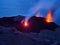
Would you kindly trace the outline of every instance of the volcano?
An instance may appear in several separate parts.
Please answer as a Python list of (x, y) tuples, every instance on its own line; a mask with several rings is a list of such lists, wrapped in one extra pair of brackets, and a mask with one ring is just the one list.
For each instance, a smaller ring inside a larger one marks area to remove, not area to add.
[(47, 29), (53, 31), (54, 31), (55, 28), (60, 27), (58, 25), (53, 22), (48, 23), (47, 21), (46, 23), (46, 18), (42, 17), (39, 17), (33, 16), (28, 20), (28, 24), (30, 24), (26, 27), (22, 24), (19, 25), (18, 23), (18, 29), (23, 32), (34, 32), (39, 33), (41, 31), (39, 30)]
[(33, 32), (40, 32), (40, 30), (46, 29), (54, 31), (54, 29), (58, 27), (58, 25), (53, 22), (48, 23), (44, 20), (46, 19), (42, 17), (36, 17), (34, 16), (30, 18), (28, 22), (29, 22), (30, 26), (30, 30)]
[[(25, 27), (24, 24), (21, 23), (21, 21), (25, 19), (25, 16), (19, 16), (21, 17), (17, 16), (19, 17), (18, 19), (16, 15), (15, 17), (8, 17), (0, 18), (0, 26), (9, 27), (14, 27), (18, 30), (22, 32), (33, 32), (40, 33), (41, 30), (46, 29), (54, 31), (55, 28), (60, 27), (58, 25), (53, 22), (48, 23), (46, 22), (46, 18), (42, 17), (39, 17), (33, 16), (28, 20), (29, 21), (25, 23)], [(28, 24), (27, 25), (27, 23), (28, 23)]]

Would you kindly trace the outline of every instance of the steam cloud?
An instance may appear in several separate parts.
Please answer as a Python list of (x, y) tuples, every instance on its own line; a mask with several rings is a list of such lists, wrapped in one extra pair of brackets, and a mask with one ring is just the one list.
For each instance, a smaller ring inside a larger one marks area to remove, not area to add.
[(55, 2), (56, 1), (50, 0), (40, 0), (35, 6), (30, 9), (29, 9), (26, 19), (27, 20), (32, 16), (38, 13), (41, 9), (45, 9), (50, 10), (53, 5)]

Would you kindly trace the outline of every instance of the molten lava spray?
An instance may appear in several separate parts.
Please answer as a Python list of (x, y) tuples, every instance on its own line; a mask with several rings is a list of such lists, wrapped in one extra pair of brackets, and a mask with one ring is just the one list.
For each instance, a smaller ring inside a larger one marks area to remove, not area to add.
[(21, 22), (26, 28), (28, 25), (28, 21), (24, 20), (22, 20)]
[(28, 22), (26, 20), (24, 23), (24, 26), (28, 26)]
[(50, 11), (47, 16), (46, 18), (46, 22), (51, 23), (49, 22), (53, 22), (52, 13), (51, 11)]

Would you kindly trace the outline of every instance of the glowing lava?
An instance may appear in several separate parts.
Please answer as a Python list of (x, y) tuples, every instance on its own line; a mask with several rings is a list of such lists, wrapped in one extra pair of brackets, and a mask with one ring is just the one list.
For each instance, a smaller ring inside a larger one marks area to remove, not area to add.
[(47, 16), (46, 18), (46, 22), (51, 23), (49, 22), (53, 22), (52, 13), (51, 11), (50, 11)]
[(28, 22), (26, 21), (24, 22), (24, 26), (28, 27), (26, 26), (28, 26)]
[(28, 25), (28, 21), (24, 20), (22, 20), (21, 22), (26, 28)]

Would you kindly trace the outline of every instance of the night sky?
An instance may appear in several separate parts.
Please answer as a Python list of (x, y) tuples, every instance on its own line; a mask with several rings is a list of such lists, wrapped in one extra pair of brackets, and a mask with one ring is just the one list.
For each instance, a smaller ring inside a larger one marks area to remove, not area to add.
[(0, 17), (7, 17), (12, 16), (23, 15), (27, 17), (27, 19), (34, 15), (38, 13), (40, 13), (41, 16), (46, 17), (48, 12), (52, 9), (50, 8), (55, 9), (53, 17), (56, 24), (60, 25), (60, 0), (0, 0)]

